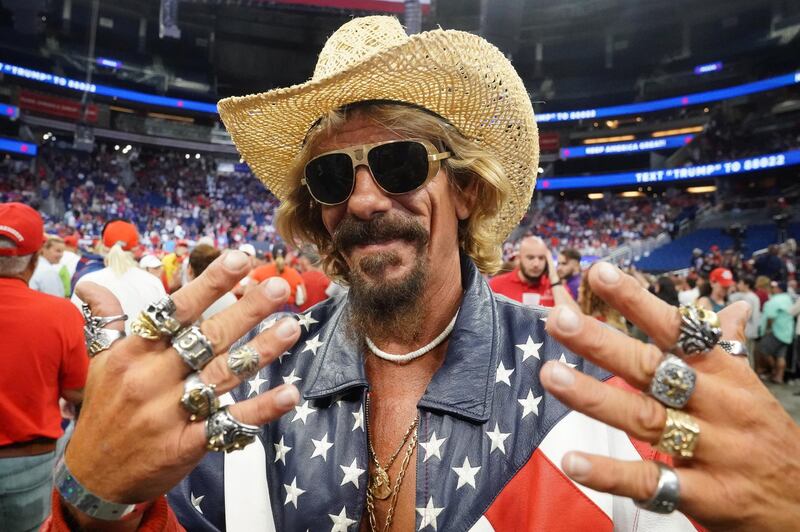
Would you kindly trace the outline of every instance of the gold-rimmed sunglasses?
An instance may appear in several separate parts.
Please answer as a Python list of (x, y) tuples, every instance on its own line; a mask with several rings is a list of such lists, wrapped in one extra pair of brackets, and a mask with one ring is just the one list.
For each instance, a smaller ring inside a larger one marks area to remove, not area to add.
[(356, 168), (361, 165), (367, 166), (377, 186), (387, 194), (397, 195), (410, 193), (420, 188), (440, 170), (442, 160), (451, 157), (449, 150), (440, 152), (431, 142), (424, 139), (403, 139), (354, 146), (321, 154), (313, 158), (305, 165), (304, 174), (301, 184), (306, 186), (314, 200), (321, 204), (331, 206), (346, 202), (354, 190)]

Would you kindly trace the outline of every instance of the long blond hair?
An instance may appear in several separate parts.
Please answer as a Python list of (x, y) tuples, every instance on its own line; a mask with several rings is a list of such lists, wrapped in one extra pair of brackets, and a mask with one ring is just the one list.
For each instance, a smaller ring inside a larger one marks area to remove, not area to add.
[(324, 269), (329, 276), (341, 280), (348, 269), (343, 257), (333, 249), (331, 237), (323, 223), (320, 206), (300, 183), (305, 165), (315, 153), (315, 149), (322, 140), (355, 115), (366, 118), (406, 138), (424, 138), (452, 153), (451, 157), (442, 161), (442, 166), (458, 194), (467, 192), (474, 198), (471, 215), (459, 224), (459, 247), (473, 260), (480, 271), (487, 274), (495, 273), (501, 267), (502, 236), (494, 231), (495, 217), (511, 193), (511, 186), (497, 157), (473, 141), (468, 140), (442, 118), (424, 109), (395, 102), (367, 102), (334, 111), (321, 118), (308, 134), (305, 144), (288, 177), (294, 191), (280, 204), (277, 215), (277, 227), (285, 241), (299, 245), (310, 242), (318, 248)]
[(117, 243), (110, 248), (104, 258), (105, 265), (110, 268), (117, 277), (120, 277), (130, 270), (139, 267), (133, 256), (133, 254), (124, 250), (121, 243)]

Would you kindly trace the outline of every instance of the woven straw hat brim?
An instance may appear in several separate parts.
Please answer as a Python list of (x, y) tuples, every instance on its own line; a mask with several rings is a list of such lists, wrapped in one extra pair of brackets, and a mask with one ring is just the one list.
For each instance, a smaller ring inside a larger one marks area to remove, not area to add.
[(464, 32), (439, 29), (411, 36), (401, 44), (382, 49), (344, 70), (332, 75), (290, 87), (253, 95), (222, 99), (218, 105), (220, 115), (238, 150), (258, 178), (282, 201), (298, 183), (289, 183), (288, 173), (301, 148), (310, 127), (322, 116), (347, 104), (371, 100), (393, 100), (423, 107), (445, 118), (463, 135), (479, 144), (498, 157), (512, 186), (512, 195), (501, 208), (494, 225), (499, 240), (505, 238), (518, 223), (529, 205), (537, 174), (539, 153), (537, 128), (531, 103), (522, 81), (507, 58), (495, 47), (480, 37)]

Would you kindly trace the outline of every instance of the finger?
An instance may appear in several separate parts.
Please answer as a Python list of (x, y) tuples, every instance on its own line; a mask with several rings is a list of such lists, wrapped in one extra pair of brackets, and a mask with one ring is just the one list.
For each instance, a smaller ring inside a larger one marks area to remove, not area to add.
[(746, 341), (745, 332), (745, 326), (750, 317), (751, 311), (750, 305), (744, 301), (738, 301), (727, 306), (718, 313), (723, 333), (722, 338), (727, 340)]
[(561, 304), (552, 310), (546, 324), (546, 331), (568, 348), (584, 358), (622, 378), (632, 385), (642, 390), (647, 389), (664, 355), (654, 344), (647, 344), (625, 335), (619, 331), (606, 326), (594, 318), (578, 313)]
[[(300, 394), (297, 388), (291, 384), (284, 384), (247, 400), (231, 405), (228, 410), (234, 418), (242, 423), (260, 426), (275, 420), (293, 409), (300, 402)], [(190, 423), (187, 428), (185, 436), (185, 444), (190, 449), (205, 449), (207, 442), (205, 430), (205, 421)]]
[[(296, 319), (290, 317), (282, 320), (272, 327), (256, 336), (252, 341), (247, 344), (259, 353), (259, 369), (271, 363), (282, 353), (291, 347), (297, 340), (300, 334), (300, 326)], [(240, 384), (243, 380), (231, 371), (228, 365), (229, 353), (214, 358), (202, 371), (200, 377), (203, 382), (216, 385), (216, 392), (219, 394), (227, 392)]]
[[(79, 299), (89, 306), (93, 315), (106, 317), (123, 314), (123, 310), (119, 301), (113, 293), (107, 288), (87, 280), (78, 284), (75, 289), (75, 293)], [(124, 322), (114, 322), (105, 327), (109, 328), (121, 330), (124, 325)]]
[(195, 322), (205, 309), (227, 292), (231, 290), (249, 271), (249, 257), (241, 251), (228, 251), (211, 263), (201, 275), (174, 293), (171, 297), (176, 307), (175, 317), (182, 323), (186, 324)]
[[(636, 439), (655, 445), (660, 441), (666, 424), (666, 408), (654, 398), (640, 393), (633, 393), (607, 383), (602, 383), (557, 361), (550, 361), (543, 366), (540, 375), (542, 385), (560, 401), (571, 408), (604, 423), (619, 429)], [(713, 456), (717, 450), (716, 442), (722, 441), (714, 437), (714, 429), (699, 418), (694, 418), (700, 429), (701, 436), (694, 450), (694, 460), (703, 458), (704, 454)], [(704, 379), (698, 379), (698, 386), (702, 388)]]
[[(213, 352), (217, 354), (224, 353), (232, 344), (243, 336), (267, 316), (276, 312), (289, 296), (289, 285), (284, 279), (277, 277), (267, 279), (249, 292), (238, 302), (210, 318), (201, 322), (200, 329), (211, 345)], [(192, 369), (178, 356), (171, 357), (174, 362), (173, 366), (183, 375), (188, 374)]]
[(661, 349), (668, 350), (672, 349), (676, 344), (680, 330), (681, 319), (677, 308), (666, 303), (645, 289), (632, 277), (623, 273), (615, 266), (607, 262), (600, 262), (590, 269), (588, 273), (590, 286), (601, 298), (623, 314), (627, 320), (633, 323), (650, 337)]
[(659, 477), (659, 469), (654, 461), (623, 461), (603, 456), (573, 451), (565, 454), (561, 462), (562, 469), (570, 478), (583, 485), (592, 489), (638, 500), (648, 500), (655, 494)]

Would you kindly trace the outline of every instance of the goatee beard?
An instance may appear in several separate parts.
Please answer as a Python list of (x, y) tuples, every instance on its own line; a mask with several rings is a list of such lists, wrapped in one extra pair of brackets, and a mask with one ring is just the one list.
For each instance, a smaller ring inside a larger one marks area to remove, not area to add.
[(387, 280), (385, 276), (387, 270), (402, 263), (401, 255), (393, 251), (375, 253), (364, 257), (351, 267), (346, 276), (350, 287), (348, 311), (348, 333), (361, 342), (365, 336), (376, 342), (388, 339), (405, 343), (412, 343), (418, 338), (424, 314), (419, 308), (428, 276), (428, 266), (425, 251), (429, 239), (428, 234), (419, 222), (410, 217), (379, 215), (367, 221), (362, 221), (349, 216), (341, 222), (334, 235), (334, 246), (343, 255), (357, 245), (363, 245), (397, 239), (411, 243), (415, 247), (416, 255), (410, 271), (399, 279)]

